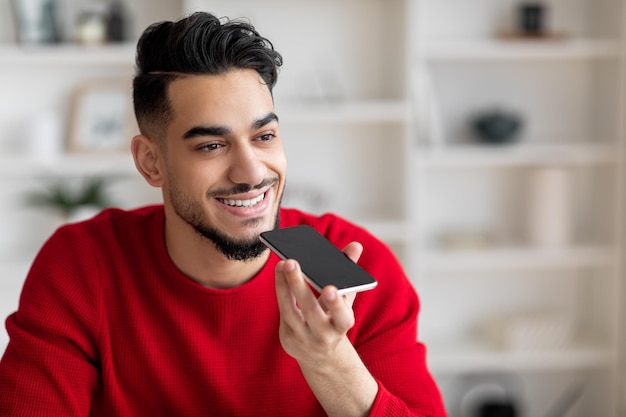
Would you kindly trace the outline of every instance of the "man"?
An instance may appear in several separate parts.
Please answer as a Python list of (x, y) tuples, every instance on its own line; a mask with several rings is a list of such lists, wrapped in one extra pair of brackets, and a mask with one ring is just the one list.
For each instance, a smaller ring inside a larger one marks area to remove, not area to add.
[[(140, 130), (131, 147), (137, 169), (150, 185), (162, 188), (163, 204), (129, 211), (109, 209), (89, 221), (61, 227), (42, 247), (25, 282), (18, 311), (6, 320), (11, 340), (0, 365), (0, 415), (109, 416), (445, 416), (439, 392), (425, 365), (425, 348), (415, 340), (419, 300), (389, 248), (363, 230), (332, 214), (317, 217), (279, 206), (285, 185), (286, 162), (271, 94), (283, 58), (249, 25), (232, 21), (222, 23), (211, 14), (197, 13), (177, 22), (163, 22), (149, 27), (139, 40), (134, 88), (135, 112)], [(260, 232), (300, 224), (312, 225), (380, 281), (376, 290), (343, 298), (332, 285), (317, 294), (307, 285), (295, 260), (281, 261), (259, 242)]]

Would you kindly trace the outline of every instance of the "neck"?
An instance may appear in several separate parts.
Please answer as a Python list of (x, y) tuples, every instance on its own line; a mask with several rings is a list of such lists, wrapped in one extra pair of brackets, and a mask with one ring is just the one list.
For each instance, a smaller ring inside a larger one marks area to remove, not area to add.
[(236, 261), (228, 259), (225, 255), (218, 251), (212, 242), (198, 233), (189, 225), (177, 216), (166, 216), (165, 225), (165, 242), (168, 253), (173, 262), (179, 270), (192, 280), (205, 287), (216, 289), (227, 289), (239, 286), (249, 281), (263, 268), (269, 256), (269, 250), (266, 250), (260, 257), (247, 261)]

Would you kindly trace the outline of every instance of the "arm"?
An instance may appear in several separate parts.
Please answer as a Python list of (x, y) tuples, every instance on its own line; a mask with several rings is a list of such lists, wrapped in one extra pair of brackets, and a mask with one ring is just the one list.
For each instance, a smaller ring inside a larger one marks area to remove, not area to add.
[(91, 279), (87, 273), (81, 273), (80, 263), (81, 255), (75, 246), (57, 234), (42, 248), (29, 273), (21, 295), (19, 310), (7, 319), (6, 326), (11, 339), (0, 365), (0, 416), (44, 416), (48, 415), (85, 416), (89, 413), (91, 397), (98, 375), (95, 359), (96, 355), (93, 341), (88, 332), (98, 324)]
[[(374, 402), (378, 389), (377, 383), (360, 359), (358, 354), (345, 334), (354, 325), (354, 316), (351, 309), (354, 295), (345, 298), (338, 295), (335, 287), (326, 287), (318, 300), (305, 282), (297, 262), (290, 260), (279, 263), (276, 268), (277, 292), (281, 314), (280, 336), (281, 342), (286, 352), (297, 360), (305, 378), (324, 409), (329, 416), (367, 416)], [(345, 251), (353, 260), (357, 260), (362, 250), (361, 245), (356, 244), (348, 246)]]
[[(297, 360), (309, 385), (328, 414), (346, 416), (386, 416), (445, 416), (439, 392), (425, 366), (425, 355), (423, 346), (416, 341), (417, 299), (406, 286), (397, 294), (392, 294), (380, 284), (381, 293), (376, 294), (379, 289), (358, 296), (369, 297), (370, 308), (380, 320), (369, 319), (366, 325), (361, 326), (363, 334), (356, 349), (347, 337), (348, 330), (354, 325), (354, 316), (351, 306), (354, 298), (347, 300), (337, 296), (333, 287), (325, 288), (318, 301), (304, 282), (296, 262), (281, 262), (277, 267), (277, 291), (281, 313), (281, 342), (287, 352)], [(345, 252), (355, 261), (361, 253), (360, 245), (347, 245)], [(383, 262), (391, 274), (403, 274), (397, 263)], [(395, 309), (382, 307), (381, 299), (398, 306), (392, 313), (383, 313)]]

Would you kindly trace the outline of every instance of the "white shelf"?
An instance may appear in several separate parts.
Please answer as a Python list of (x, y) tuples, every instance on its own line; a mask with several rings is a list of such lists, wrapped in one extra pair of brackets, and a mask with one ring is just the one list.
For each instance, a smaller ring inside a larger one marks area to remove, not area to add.
[(130, 152), (95, 155), (63, 155), (47, 157), (21, 156), (6, 156), (0, 157), (0, 178), (12, 178), (40, 176), (51, 176), (100, 175), (131, 175), (137, 172)]
[(64, 44), (48, 46), (36, 46), (0, 45), (0, 65), (6, 66), (41, 65), (65, 66), (70, 65), (74, 66), (79, 65), (134, 65), (135, 53), (135, 44), (117, 44), (86, 46), (74, 44)]
[(421, 261), (424, 270), (431, 271), (461, 272), (471, 270), (497, 269), (502, 270), (526, 270), (530, 269), (539, 270), (545, 269), (594, 268), (609, 267), (616, 262), (614, 250), (609, 247), (595, 246), (581, 246), (577, 247), (548, 249), (527, 247), (509, 247), (478, 250), (432, 250), (424, 253)]
[(556, 60), (579, 59), (616, 59), (620, 57), (622, 45), (614, 40), (579, 39), (531, 40), (474, 39), (472, 40), (451, 40), (429, 41), (424, 46), (424, 56), (431, 61), (516, 60), (541, 60), (552, 59)]
[[(415, 170), (416, 185), (415, 254), (416, 283), (424, 302), (420, 337), (429, 348), (428, 363), (434, 374), (455, 379), (459, 374), (513, 371), (525, 378), (540, 375), (542, 387), (527, 396), (527, 415), (540, 415), (553, 403), (552, 392), (559, 393), (564, 385), (557, 379), (583, 380), (589, 387), (572, 414), (617, 417), (617, 400), (626, 393), (617, 383), (625, 372), (620, 335), (623, 327), (623, 285), (624, 137), (621, 121), (624, 113), (623, 67), (625, 51), (623, 0), (597, 5), (594, 0), (556, 2), (549, 7), (551, 29), (566, 35), (543, 38), (497, 37), (495, 32), (510, 29), (520, 10), (509, 2), (466, 2), (426, 0), (417, 7), (421, 25), (416, 25), (411, 62), (417, 100)], [(503, 314), (523, 314), (548, 311), (576, 319), (576, 335), (599, 336), (548, 349), (552, 329), (527, 333), (525, 341), (536, 350), (507, 349), (480, 336), (487, 319)], [(503, 106), (522, 116), (526, 129), (517, 141), (507, 144), (486, 144), (474, 138), (469, 123), (484, 109)], [(527, 219), (537, 219), (547, 225), (564, 218), (571, 219), (576, 237), (570, 247), (548, 248), (533, 246), (521, 237), (530, 232)], [(571, 182), (538, 195), (534, 191), (536, 168), (567, 168)], [(440, 247), (430, 244), (439, 232), (458, 228), (483, 231), (483, 233), (442, 236)], [(450, 402), (458, 390), (442, 384), (443, 396)], [(468, 244), (468, 249), (445, 247), (446, 237), (452, 244)], [(495, 237), (484, 231), (485, 224), (500, 231)], [(529, 198), (539, 198), (546, 204), (529, 204)]]
[(364, 100), (360, 101), (330, 101), (308, 102), (279, 102), (277, 110), (281, 123), (401, 123), (406, 123), (409, 117), (409, 107), (407, 102), (402, 100)]
[(611, 353), (608, 349), (600, 347), (589, 347), (583, 346), (547, 351), (543, 350), (529, 351), (509, 351), (468, 344), (456, 344), (455, 348), (451, 349), (431, 344), (429, 348), (430, 353), (428, 359), (430, 369), (435, 373), (441, 373), (488, 372), (496, 370), (510, 370), (530, 372), (535, 371), (546, 371), (595, 369), (608, 367), (611, 363)]
[(421, 163), (428, 167), (441, 168), (447, 168), (481, 166), (516, 166), (539, 165), (580, 165), (609, 164), (617, 161), (620, 154), (619, 148), (614, 145), (584, 144), (540, 145), (510, 144), (502, 145), (466, 145), (432, 146), (422, 148), (420, 152)]

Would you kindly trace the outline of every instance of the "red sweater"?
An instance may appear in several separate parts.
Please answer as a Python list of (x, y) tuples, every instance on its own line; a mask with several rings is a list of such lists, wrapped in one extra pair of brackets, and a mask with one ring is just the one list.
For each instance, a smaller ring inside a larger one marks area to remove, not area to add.
[[(296, 361), (284, 352), (278, 338), (279, 315), (274, 286), (274, 267), (279, 259), (273, 254), (263, 269), (252, 281), (230, 290), (205, 289), (182, 274), (169, 259), (164, 242), (164, 213), (161, 205), (131, 211), (107, 210), (90, 221), (61, 227), (44, 245), (30, 270), (21, 295), (19, 310), (6, 320), (10, 342), (0, 364), (0, 415), (5, 416), (315, 416), (325, 415), (305, 381)], [(425, 365), (425, 347), (416, 341), (418, 298), (394, 256), (384, 245), (362, 229), (332, 215), (315, 217), (293, 210), (281, 210), (281, 225), (288, 226), (305, 223), (312, 225), (340, 247), (356, 239), (365, 247), (359, 263), (380, 281), (376, 289), (358, 295), (354, 304), (356, 326), (347, 334), (380, 386), (371, 416), (445, 416), (439, 392)]]

